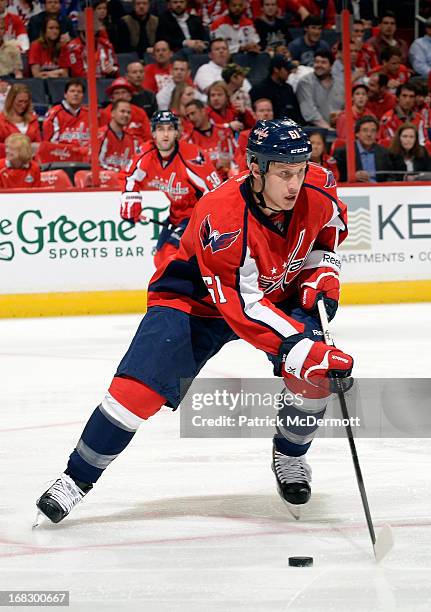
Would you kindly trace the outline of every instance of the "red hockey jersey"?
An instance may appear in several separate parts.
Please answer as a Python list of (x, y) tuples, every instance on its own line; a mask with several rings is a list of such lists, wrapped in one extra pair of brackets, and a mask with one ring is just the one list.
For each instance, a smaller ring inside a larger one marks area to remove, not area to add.
[(423, 145), (427, 139), (427, 134), (425, 128), (423, 119), (420, 113), (413, 111), (408, 115), (402, 113), (398, 106), (386, 112), (380, 119), (380, 127), (378, 135), (378, 142), (387, 142), (388, 140), (393, 138), (399, 126), (407, 122), (412, 123), (418, 127), (418, 139), (420, 144)]
[(188, 142), (196, 145), (204, 152), (224, 178), (230, 168), (232, 162), (237, 148), (233, 133), (231, 129), (218, 126), (211, 124), (209, 130), (204, 131), (194, 128), (186, 134), (184, 139)]
[(184, 142), (180, 142), (169, 159), (162, 159), (154, 143), (149, 143), (144, 146), (143, 153), (131, 164), (122, 180), (122, 191), (159, 190), (165, 193), (171, 202), (170, 213), (169, 217), (172, 224), (177, 225), (185, 219), (189, 218), (196, 203), (201, 195), (218, 186), (221, 182), (220, 178), (212, 163), (207, 159), (195, 145)]
[(54, 143), (77, 144), (81, 146), (87, 146), (90, 138), (89, 131), (89, 113), (87, 107), (82, 106), (75, 112), (63, 99), (63, 102), (54, 106), (47, 112), (43, 125), (43, 140)]
[(40, 178), (41, 174), (38, 164), (34, 161), (32, 161), (25, 167), (17, 169), (11, 167), (9, 163), (6, 159), (0, 159), (0, 189), (22, 189), (42, 187), (41, 186)]
[[(127, 132), (137, 137), (145, 142), (146, 142), (152, 139), (150, 122), (146, 113), (143, 109), (131, 103), (131, 121), (127, 127)], [(106, 125), (110, 122), (111, 118), (112, 104), (110, 104), (102, 110), (101, 110), (99, 118), (99, 125), (102, 126)]]
[(297, 333), (297, 328), (291, 324), (291, 318), (276, 307), (297, 292), (297, 275), (304, 269), (326, 266), (339, 270), (341, 259), (334, 251), (347, 235), (347, 208), (337, 197), (336, 183), (332, 173), (311, 162), (293, 211), (285, 213), (285, 226), (282, 230), (269, 219), (255, 203), (247, 172), (228, 180), (218, 188), (202, 197), (195, 209), (181, 241), (178, 253), (159, 268), (150, 281), (148, 297), (149, 306), (159, 305), (172, 307), (198, 316), (209, 317), (223, 317), (237, 335), (261, 350), (277, 355), (284, 338)]
[(0, 113), (0, 142), (4, 142), (7, 137), (11, 134), (18, 133), (24, 133), (30, 138), (31, 142), (40, 142), (41, 138), (38, 120), (37, 116), (33, 113), (32, 117), (28, 124), (27, 124), (25, 132), (21, 131), (16, 124), (8, 120), (4, 113)]
[[(59, 59), (59, 67), (68, 69), (70, 77), (87, 77), (87, 72), (88, 66), (87, 62), (86, 45), (79, 37), (73, 39), (62, 48)], [(101, 77), (114, 78), (118, 73), (118, 61), (113, 47), (109, 40), (105, 37), (100, 36), (97, 40), (96, 57), (96, 76)], [(110, 71), (109, 67), (113, 65), (116, 67), (116, 71)]]
[(135, 156), (139, 153), (140, 147), (140, 140), (125, 130), (120, 137), (115, 133), (109, 125), (99, 128), (98, 136), (100, 145), (99, 152), (99, 164), (101, 168), (108, 170), (121, 171), (126, 169)]

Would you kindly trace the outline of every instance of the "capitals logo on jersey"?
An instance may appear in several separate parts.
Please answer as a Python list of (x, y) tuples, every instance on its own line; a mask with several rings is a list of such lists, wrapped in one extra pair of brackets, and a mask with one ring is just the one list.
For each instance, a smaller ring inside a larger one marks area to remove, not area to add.
[(229, 248), (236, 240), (241, 232), (241, 228), (233, 232), (221, 233), (217, 230), (213, 230), (210, 223), (210, 215), (207, 215), (201, 224), (199, 233), (202, 246), (204, 250), (209, 246), (213, 254), (219, 251)]
[(314, 241), (312, 241), (305, 256), (300, 258), (295, 258), (300, 249), (304, 240), (306, 230), (302, 229), (299, 235), (298, 241), (293, 251), (290, 255), (288, 259), (283, 265), (283, 272), (274, 277), (270, 277), (261, 275), (259, 279), (259, 284), (266, 295), (278, 289), (285, 290), (288, 285), (292, 282), (293, 278), (288, 279), (288, 275), (293, 273), (295, 276), (301, 269), (304, 264), (304, 262), (312, 248)]

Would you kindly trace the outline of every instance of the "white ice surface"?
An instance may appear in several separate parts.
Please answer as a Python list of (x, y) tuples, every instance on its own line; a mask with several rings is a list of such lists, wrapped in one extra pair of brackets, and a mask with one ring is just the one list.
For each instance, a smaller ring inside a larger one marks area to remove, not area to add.
[[(98, 403), (138, 323), (138, 316), (12, 320), (0, 320), (0, 590), (70, 590), (71, 610), (175, 612), (296, 611), (300, 612), (431, 611), (431, 446), (429, 440), (358, 440), (358, 449), (376, 528), (389, 521), (395, 535), (395, 548), (379, 566), (374, 562), (346, 439), (318, 439), (308, 454), (313, 468), (313, 495), (299, 523), (290, 519), (277, 495), (270, 466), (271, 440), (179, 439), (179, 414), (165, 409), (142, 426), (129, 448), (112, 465), (83, 503), (61, 525), (45, 525), (32, 532), (36, 498), (64, 468), (66, 461), (91, 411)], [(333, 328), (338, 345), (356, 356), (355, 376), (430, 377), (431, 368), (431, 304), (341, 308)], [(271, 368), (265, 356), (243, 342), (231, 343), (206, 366), (203, 376), (271, 376)], [(313, 568), (289, 568), (286, 559), (294, 554), (314, 556)]]

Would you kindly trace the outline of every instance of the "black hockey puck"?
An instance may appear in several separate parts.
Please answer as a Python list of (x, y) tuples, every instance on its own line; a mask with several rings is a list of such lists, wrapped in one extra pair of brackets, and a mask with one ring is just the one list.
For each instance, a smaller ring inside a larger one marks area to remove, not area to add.
[(294, 567), (308, 567), (313, 565), (313, 558), (311, 557), (299, 556), (295, 557), (289, 557), (288, 562), (289, 562), (289, 566)]

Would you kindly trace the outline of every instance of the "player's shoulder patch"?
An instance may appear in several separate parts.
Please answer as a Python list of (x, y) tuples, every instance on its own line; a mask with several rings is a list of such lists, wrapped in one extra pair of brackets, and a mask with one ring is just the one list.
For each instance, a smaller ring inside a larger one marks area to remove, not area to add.
[(231, 232), (222, 232), (212, 227), (211, 220), (211, 214), (208, 214), (202, 221), (200, 226), (199, 235), (203, 250), (207, 249), (209, 247), (212, 253), (214, 254), (219, 251), (227, 249), (232, 246), (237, 239), (241, 232), (241, 227)]
[(336, 187), (337, 185), (335, 177), (332, 171), (318, 164), (312, 163), (314, 162), (309, 162), (309, 171), (306, 177), (305, 182), (320, 188), (328, 189)]

